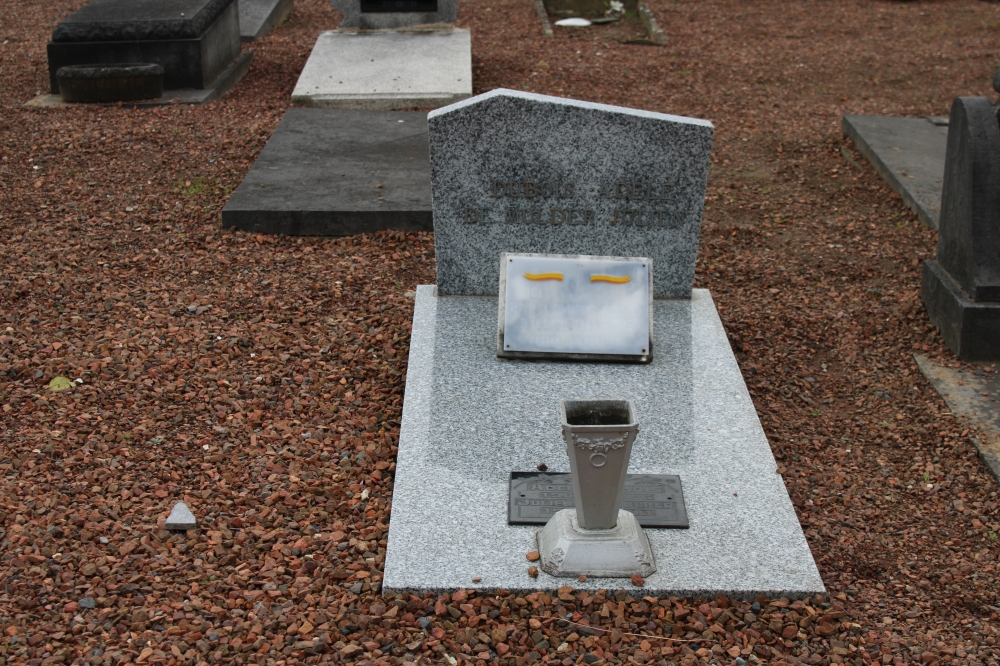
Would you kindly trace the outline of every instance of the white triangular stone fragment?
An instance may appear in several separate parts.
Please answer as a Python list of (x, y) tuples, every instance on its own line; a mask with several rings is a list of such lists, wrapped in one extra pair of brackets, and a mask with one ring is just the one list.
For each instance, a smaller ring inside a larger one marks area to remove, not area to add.
[(187, 505), (183, 502), (178, 502), (173, 508), (167, 519), (165, 526), (167, 530), (187, 530), (196, 528), (196, 519)]
[(578, 17), (573, 17), (560, 20), (555, 22), (555, 26), (566, 27), (587, 27), (592, 25), (590, 21), (586, 19)]

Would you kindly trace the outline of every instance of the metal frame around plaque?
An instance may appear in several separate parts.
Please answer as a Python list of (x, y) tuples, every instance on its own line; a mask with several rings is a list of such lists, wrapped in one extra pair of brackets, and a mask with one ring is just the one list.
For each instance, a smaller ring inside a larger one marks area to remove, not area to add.
[[(573, 488), (570, 474), (557, 472), (514, 472), (510, 473), (509, 488), (508, 525), (544, 525), (558, 510), (575, 508)], [(662, 528), (685, 529), (689, 527), (681, 480), (678, 475), (638, 474), (628, 474), (626, 478), (626, 490), (623, 495), (621, 508), (634, 514), (641, 528)], [(636, 494), (635, 487), (644, 484), (669, 487), (669, 496), (657, 497), (655, 492)], [(540, 507), (537, 516), (519, 515), (518, 502)], [(527, 487), (533, 482), (538, 482), (548, 487), (532, 490)]]
[[(647, 363), (651, 362), (653, 353), (653, 266), (651, 258), (639, 257), (573, 255), (528, 253), (506, 253), (501, 253), (499, 282), (497, 356), (502, 358), (519, 359), (543, 359), (554, 360)], [(645, 354), (615, 354), (509, 350), (505, 348), (505, 329), (507, 269), (510, 257), (530, 257), (577, 260), (645, 262), (648, 273), (647, 289), (648, 293), (648, 339)]]

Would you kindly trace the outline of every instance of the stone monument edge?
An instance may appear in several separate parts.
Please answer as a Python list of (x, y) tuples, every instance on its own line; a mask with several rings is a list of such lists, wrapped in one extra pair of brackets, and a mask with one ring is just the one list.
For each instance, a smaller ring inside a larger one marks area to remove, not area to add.
[(706, 127), (714, 133), (714, 124), (707, 120), (633, 108), (586, 101), (503, 88), (498, 88), (428, 112), (428, 121), (460, 110), (468, 106), (497, 97), (508, 97), (543, 103), (556, 104), (582, 109), (628, 115), (642, 118), (672, 122), (695, 126)]
[(366, 13), (361, 11), (360, 0), (330, 0), (331, 5), (342, 14), (342, 19), (336, 30), (389, 31), (393, 31), (420, 26), (453, 26), (457, 12), (457, 0), (439, 0), (437, 12), (386, 12)]

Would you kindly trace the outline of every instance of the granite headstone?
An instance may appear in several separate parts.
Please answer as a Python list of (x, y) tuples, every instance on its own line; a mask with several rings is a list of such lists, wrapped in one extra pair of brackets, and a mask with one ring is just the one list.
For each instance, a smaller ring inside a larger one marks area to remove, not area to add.
[(74, 65), (137, 63), (159, 64), (164, 70), (163, 84), (166, 89), (209, 88), (240, 54), (240, 26), (237, 0), (94, 0), (58, 24), (47, 47), (52, 93), (59, 93), (56, 73), (61, 66)]
[(442, 295), (497, 295), (497, 258), (504, 252), (650, 257), (655, 264), (654, 297), (690, 299), (714, 127), (709, 121), (502, 89), (498, 89), (431, 112), (428, 119), (438, 289)]
[(959, 97), (953, 103), (950, 117), (938, 242), (936, 260), (927, 260), (924, 265), (921, 294), (931, 320), (939, 329), (947, 345), (958, 358), (965, 360), (1000, 360), (1000, 127), (996, 109), (987, 98)]
[(337, 29), (372, 30), (380, 30), (406, 28), (414, 26), (433, 26), (444, 27), (455, 22), (457, 10), (457, 0), (331, 0), (333, 6), (343, 14), (343, 18)]

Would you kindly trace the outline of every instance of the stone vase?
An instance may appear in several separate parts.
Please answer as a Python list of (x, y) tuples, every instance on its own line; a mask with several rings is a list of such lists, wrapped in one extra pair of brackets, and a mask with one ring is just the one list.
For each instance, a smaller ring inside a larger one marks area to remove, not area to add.
[(632, 446), (638, 431), (634, 405), (628, 400), (595, 400), (585, 401), (567, 400), (561, 402), (561, 419), (562, 431), (570, 462), (575, 499), (576, 521), (582, 530), (608, 530), (616, 528)]

